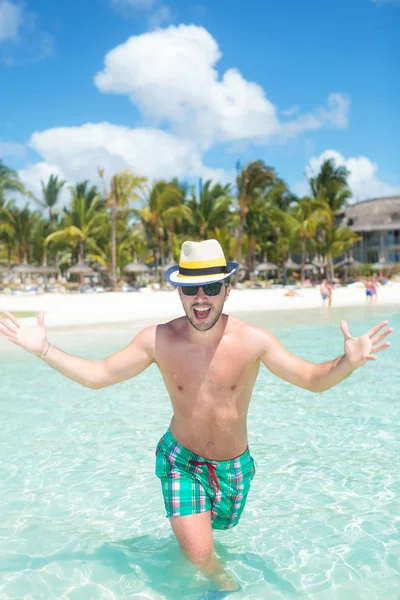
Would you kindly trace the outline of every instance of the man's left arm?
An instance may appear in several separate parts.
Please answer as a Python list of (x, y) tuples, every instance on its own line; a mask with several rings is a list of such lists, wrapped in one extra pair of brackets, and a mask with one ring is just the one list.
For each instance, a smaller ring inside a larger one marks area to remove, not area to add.
[(264, 348), (260, 358), (271, 372), (282, 379), (288, 382), (313, 392), (323, 392), (333, 387), (342, 381), (367, 362), (377, 360), (375, 354), (390, 346), (390, 342), (379, 343), (394, 330), (390, 327), (386, 329), (388, 322), (384, 321), (375, 326), (367, 333), (357, 338), (350, 336), (347, 322), (341, 321), (341, 328), (344, 338), (344, 354), (336, 359), (319, 364), (315, 364), (302, 359), (290, 353), (277, 339), (272, 333), (266, 331)]

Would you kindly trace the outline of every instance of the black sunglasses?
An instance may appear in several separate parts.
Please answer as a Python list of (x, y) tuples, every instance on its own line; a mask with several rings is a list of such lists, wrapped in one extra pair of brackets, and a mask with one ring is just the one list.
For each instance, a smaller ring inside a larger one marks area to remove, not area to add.
[(216, 296), (220, 293), (222, 286), (227, 287), (230, 283), (215, 282), (207, 284), (203, 285), (183, 286), (181, 288), (184, 295), (191, 296), (195, 296), (198, 292), (201, 287), (205, 295), (210, 296)]

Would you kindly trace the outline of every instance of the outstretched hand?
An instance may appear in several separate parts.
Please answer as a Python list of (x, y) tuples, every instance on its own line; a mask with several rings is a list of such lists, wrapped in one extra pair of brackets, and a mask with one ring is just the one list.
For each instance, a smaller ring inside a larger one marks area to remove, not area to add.
[(357, 368), (363, 365), (368, 361), (376, 361), (377, 357), (373, 355), (390, 346), (390, 342), (385, 342), (379, 345), (382, 340), (392, 333), (393, 328), (389, 327), (383, 331), (380, 331), (388, 325), (388, 321), (383, 321), (374, 327), (367, 333), (357, 338), (351, 337), (348, 325), (346, 321), (341, 321), (341, 330), (345, 339), (344, 348), (346, 357), (348, 361), (353, 368)]
[(7, 318), (0, 318), (0, 333), (6, 336), (9, 341), (38, 356), (42, 356), (45, 351), (48, 344), (46, 336), (46, 331), (44, 325), (44, 313), (39, 311), (37, 318), (37, 326), (28, 326), (22, 323), (10, 312), (4, 312)]

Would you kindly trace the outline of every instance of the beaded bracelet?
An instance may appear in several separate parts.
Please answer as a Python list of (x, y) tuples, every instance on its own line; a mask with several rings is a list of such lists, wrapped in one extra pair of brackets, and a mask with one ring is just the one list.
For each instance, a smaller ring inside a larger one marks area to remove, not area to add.
[(48, 341), (48, 346), (44, 354), (39, 357), (42, 359), (43, 359), (47, 354), (50, 347), (50, 343)]

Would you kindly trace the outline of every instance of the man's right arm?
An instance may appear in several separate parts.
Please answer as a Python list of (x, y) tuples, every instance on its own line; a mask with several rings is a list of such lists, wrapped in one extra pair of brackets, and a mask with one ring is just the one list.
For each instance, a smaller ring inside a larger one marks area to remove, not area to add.
[(144, 329), (123, 349), (101, 361), (94, 361), (70, 355), (50, 344), (43, 361), (70, 379), (90, 389), (100, 389), (129, 379), (143, 372), (154, 360), (154, 349), (156, 325)]

